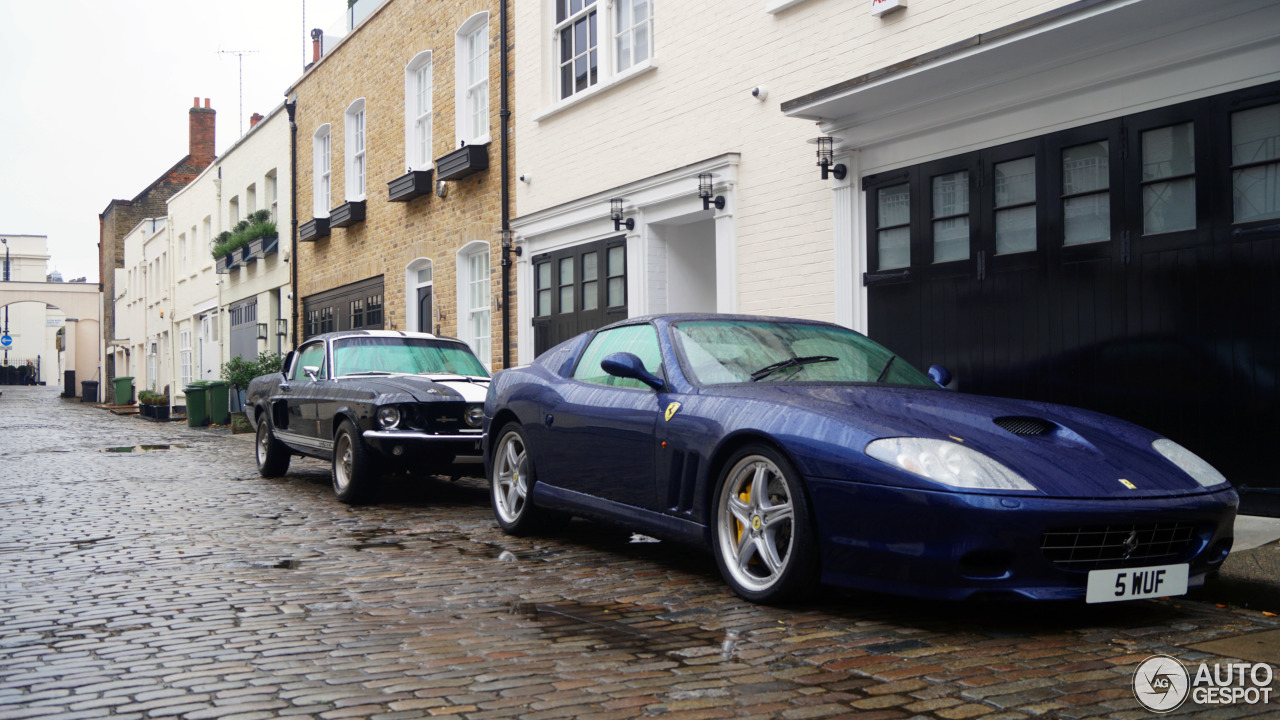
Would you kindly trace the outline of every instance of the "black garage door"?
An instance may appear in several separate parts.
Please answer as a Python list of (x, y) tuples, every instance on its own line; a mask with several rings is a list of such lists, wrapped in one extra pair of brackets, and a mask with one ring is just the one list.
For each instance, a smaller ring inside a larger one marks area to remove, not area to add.
[(383, 311), (384, 281), (381, 275), (303, 298), (304, 339), (322, 333), (355, 329), (383, 329), (384, 322)]
[(1280, 487), (1266, 450), (1280, 431), (1280, 125), (1280, 84), (1270, 84), (863, 178), (868, 210), (868, 265), (869, 333), (918, 365), (947, 364), (966, 391), (1047, 400), (1097, 409), (1148, 426), (1203, 454), (1238, 485)]

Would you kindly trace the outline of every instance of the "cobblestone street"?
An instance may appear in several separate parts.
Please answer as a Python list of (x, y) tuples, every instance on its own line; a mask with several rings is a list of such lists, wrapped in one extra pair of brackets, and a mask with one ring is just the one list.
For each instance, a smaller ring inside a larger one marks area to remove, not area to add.
[[(372, 506), (350, 508), (333, 499), (327, 463), (295, 458), (286, 479), (262, 480), (255, 470), (252, 436), (123, 416), (58, 396), (56, 387), (5, 387), (0, 406), (0, 718), (326, 718), (823, 718), (1152, 718), (1131, 692), (1134, 668), (1152, 654), (1167, 653), (1188, 663), (1220, 659), (1191, 645), (1280, 628), (1280, 620), (1253, 609), (1217, 605), (1207, 596), (1099, 607), (1076, 605), (952, 605), (831, 591), (822, 601), (785, 609), (755, 606), (738, 599), (723, 585), (711, 556), (579, 520), (558, 536), (518, 540), (501, 534), (492, 517), (483, 480), (399, 480), (388, 483)], [(1268, 704), (1183, 705), (1176, 717), (1280, 717), (1280, 698)]]

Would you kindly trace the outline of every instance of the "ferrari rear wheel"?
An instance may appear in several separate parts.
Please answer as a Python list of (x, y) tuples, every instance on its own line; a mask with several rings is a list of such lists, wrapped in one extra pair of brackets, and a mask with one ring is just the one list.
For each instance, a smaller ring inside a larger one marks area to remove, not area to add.
[(363, 443), (359, 432), (351, 421), (343, 420), (335, 437), (332, 470), (333, 487), (338, 501), (349, 504), (359, 504), (366, 501), (372, 494), (377, 478), (377, 463)]
[(536, 474), (521, 427), (515, 423), (502, 427), (495, 448), (490, 479), (492, 505), (497, 521), (505, 533), (520, 536), (547, 530), (568, 520), (567, 516), (538, 508), (529, 497), (536, 480)]
[(766, 445), (751, 445), (738, 450), (727, 462), (716, 492), (714, 544), (717, 562), (724, 578), (740, 597), (758, 603), (777, 603), (803, 596), (816, 585), (818, 566), (817, 549), (806, 495), (798, 473), (784, 456)]

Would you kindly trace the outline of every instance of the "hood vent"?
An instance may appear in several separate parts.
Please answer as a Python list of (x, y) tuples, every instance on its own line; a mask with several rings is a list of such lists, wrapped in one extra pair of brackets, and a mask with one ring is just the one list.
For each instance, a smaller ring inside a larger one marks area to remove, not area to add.
[(997, 418), (993, 422), (1003, 429), (1013, 434), (1023, 436), (1040, 436), (1052, 434), (1057, 426), (1053, 423), (1043, 419), (1031, 417), (1020, 417), (1013, 416)]

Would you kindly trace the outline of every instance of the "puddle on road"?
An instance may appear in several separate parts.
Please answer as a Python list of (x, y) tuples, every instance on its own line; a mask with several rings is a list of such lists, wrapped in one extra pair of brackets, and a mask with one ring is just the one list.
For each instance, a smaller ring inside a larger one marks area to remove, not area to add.
[(626, 607), (587, 606), (571, 601), (551, 604), (519, 602), (510, 604), (510, 612), (537, 622), (542, 633), (556, 643), (582, 645), (585, 651), (614, 650), (634, 653), (638, 658), (647, 659), (662, 657), (686, 666), (696, 659), (716, 655), (724, 662), (733, 661), (742, 640), (739, 632), (682, 628), (678, 630), (635, 626), (641, 623), (651, 626), (655, 617), (645, 612), (628, 622)]
[(105, 448), (102, 452), (109, 453), (142, 453), (159, 451), (163, 451), (171, 449), (183, 449), (188, 446), (181, 444), (146, 444), (148, 445), (124, 446), (118, 446)]

